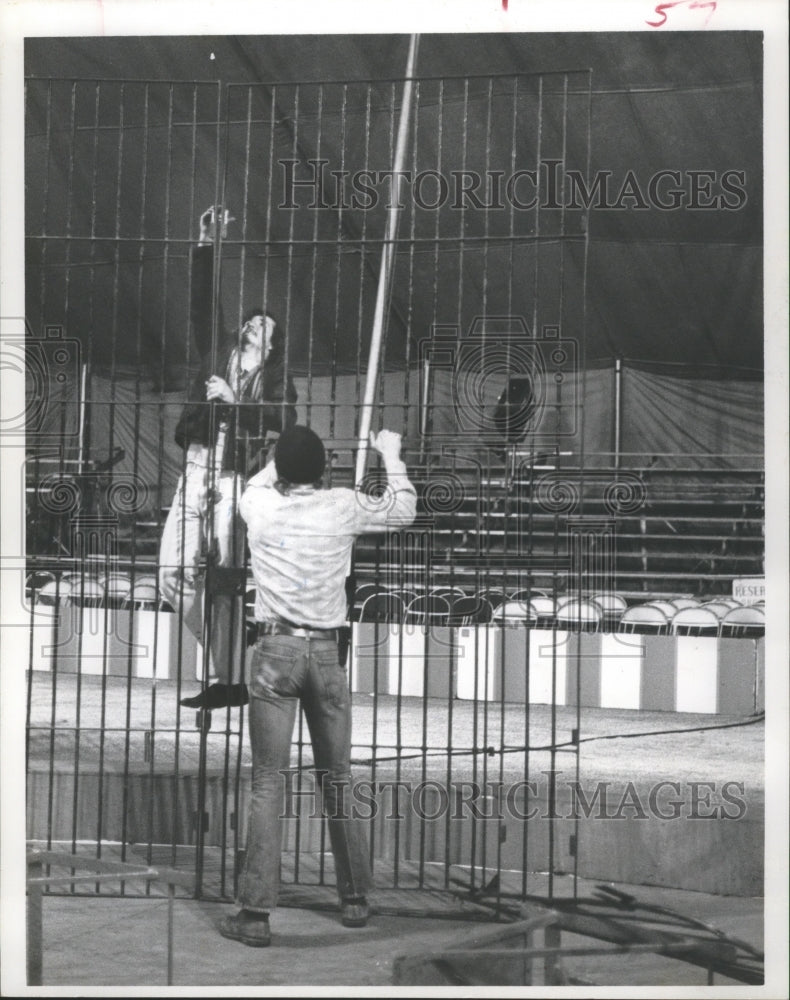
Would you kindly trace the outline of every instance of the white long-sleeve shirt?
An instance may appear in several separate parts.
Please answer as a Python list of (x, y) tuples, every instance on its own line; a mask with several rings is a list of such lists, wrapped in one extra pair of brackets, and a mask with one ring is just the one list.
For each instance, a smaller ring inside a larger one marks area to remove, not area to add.
[(247, 525), (252, 570), (256, 585), (255, 619), (265, 623), (281, 618), (296, 624), (320, 628), (336, 628), (348, 620), (344, 584), (349, 571), (351, 549), (355, 538), (362, 534), (397, 530), (412, 523), (416, 514), (416, 492), (408, 477), (404, 463), (399, 460), (385, 459), (387, 490), (379, 499), (348, 488), (317, 489), (311, 486), (290, 486), (284, 493), (276, 484), (276, 473), (273, 461), (251, 479), (241, 498), (239, 510)]

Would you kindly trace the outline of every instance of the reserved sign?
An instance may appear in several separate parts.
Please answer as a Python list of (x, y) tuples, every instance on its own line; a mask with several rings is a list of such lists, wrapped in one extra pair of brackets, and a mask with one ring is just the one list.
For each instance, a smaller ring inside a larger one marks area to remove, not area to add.
[(737, 578), (733, 580), (733, 598), (747, 604), (751, 604), (765, 599), (765, 577), (760, 578)]

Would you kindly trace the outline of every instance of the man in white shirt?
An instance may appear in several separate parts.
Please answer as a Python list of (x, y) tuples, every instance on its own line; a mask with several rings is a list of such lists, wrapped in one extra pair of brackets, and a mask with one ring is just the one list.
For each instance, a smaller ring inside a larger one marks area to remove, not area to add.
[(354, 539), (363, 533), (398, 530), (414, 521), (417, 495), (400, 458), (401, 435), (385, 430), (371, 436), (371, 447), (382, 456), (387, 475), (387, 490), (378, 498), (345, 488), (322, 489), (325, 456), (323, 444), (313, 431), (298, 425), (285, 429), (276, 443), (273, 462), (251, 479), (241, 499), (240, 512), (247, 525), (252, 570), (256, 584), (255, 614), (259, 637), (251, 659), (249, 719), (253, 774), (245, 863), (239, 887), (240, 912), (223, 920), (219, 931), (226, 937), (259, 947), (270, 944), (269, 913), (277, 904), (286, 774), (290, 766), (291, 741), (297, 706), (300, 700), (309, 728), (333, 854), (343, 925), (363, 927), (369, 915), (366, 894), (371, 884), (366, 838), (362, 822), (352, 814), (350, 767), (351, 703), (346, 669), (338, 663), (338, 637), (347, 616), (345, 585)]

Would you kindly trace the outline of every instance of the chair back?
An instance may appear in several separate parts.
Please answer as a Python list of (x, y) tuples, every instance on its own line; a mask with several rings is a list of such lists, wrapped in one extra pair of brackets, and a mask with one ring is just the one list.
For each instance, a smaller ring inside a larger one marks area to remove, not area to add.
[(712, 601), (701, 604), (701, 607), (710, 611), (716, 615), (718, 619), (722, 619), (733, 607), (725, 601)]
[(665, 634), (668, 630), (669, 619), (663, 610), (652, 603), (630, 606), (621, 615), (618, 624), (618, 631), (624, 633), (661, 634)]
[(495, 609), (493, 616), (493, 620), (498, 624), (508, 624), (513, 625), (521, 623), (525, 623), (536, 620), (536, 616), (532, 610), (529, 602), (517, 600), (513, 600), (505, 602)]
[(129, 591), (122, 601), (122, 606), (126, 608), (132, 607), (139, 610), (157, 610), (160, 603), (159, 591), (156, 578), (152, 576), (140, 576), (132, 581)]
[(570, 626), (572, 631), (597, 631), (601, 625), (602, 613), (600, 608), (594, 601), (574, 599), (563, 604), (557, 608), (556, 617), (557, 624), (561, 628)]
[(36, 594), (36, 603), (45, 606), (66, 606), (71, 603), (72, 581), (66, 578), (59, 579), (55, 578), (41, 587)]
[(430, 594), (415, 597), (406, 607), (404, 622), (414, 624), (439, 626), (448, 624), (450, 616), (450, 603), (446, 597)]
[(385, 591), (380, 591), (367, 597), (364, 602), (360, 611), (359, 618), (360, 623), (401, 623), (404, 619), (404, 603), (398, 595)]
[(670, 632), (675, 635), (694, 635), (701, 636), (718, 634), (719, 628), (719, 616), (712, 610), (706, 607), (680, 609), (676, 612), (670, 623)]
[(84, 607), (101, 607), (104, 602), (104, 598), (105, 594), (104, 587), (98, 579), (86, 576), (84, 579), (74, 579), (72, 582), (71, 601), (72, 605)]
[(475, 596), (459, 596), (452, 602), (450, 614), (449, 624), (456, 626), (462, 626), (478, 624), (485, 624), (491, 622), (493, 615), (493, 610), (489, 602), (483, 598)]
[(751, 606), (741, 606), (730, 610), (720, 621), (720, 633), (721, 637), (736, 638), (745, 637), (758, 638), (765, 633), (765, 615), (762, 609)]
[(588, 599), (594, 602), (600, 608), (603, 615), (608, 618), (619, 617), (627, 608), (627, 601), (620, 595), (608, 592), (597, 592), (589, 595)]

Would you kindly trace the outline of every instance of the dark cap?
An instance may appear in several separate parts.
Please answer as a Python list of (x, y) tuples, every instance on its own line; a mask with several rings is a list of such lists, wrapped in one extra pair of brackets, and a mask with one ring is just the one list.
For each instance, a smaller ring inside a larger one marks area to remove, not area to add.
[(322, 477), (325, 466), (325, 451), (322, 441), (314, 431), (302, 425), (293, 425), (282, 432), (275, 446), (275, 467), (279, 478), (294, 484), (309, 484), (318, 482)]

